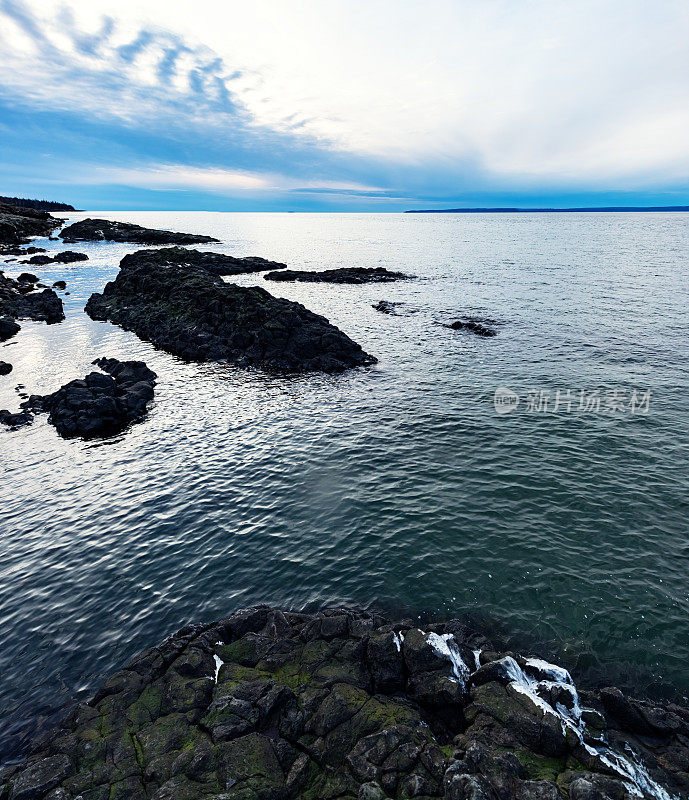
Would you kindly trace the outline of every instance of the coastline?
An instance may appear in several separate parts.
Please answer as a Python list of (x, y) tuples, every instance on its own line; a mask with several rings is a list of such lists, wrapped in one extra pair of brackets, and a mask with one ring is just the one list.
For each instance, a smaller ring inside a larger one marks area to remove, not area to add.
[[(507, 649), (504, 645), (498, 644), (496, 646), (503, 650)], [(514, 640), (518, 640), (519, 636), (515, 634), (514, 637)], [(282, 613), (275, 609), (272, 610), (277, 614)], [(377, 616), (371, 612), (371, 616), (373, 617)], [(300, 617), (304, 615), (298, 614), (295, 616)], [(479, 635), (475, 633), (470, 635), (474, 636)], [(356, 614), (361, 612), (352, 612), (352, 613)], [(51, 755), (52, 756), (47, 756), (50, 758), (54, 757)], [(538, 651), (542, 654), (543, 651)], [(464, 774), (470, 774), (468, 773), (461, 773)], [(0, 797), (2, 797), (2, 794), (0, 794)], [(349, 613), (351, 612), (346, 612)], [(424, 616), (426, 615), (421, 615)], [(513, 638), (513, 637), (509, 637), (512, 638)], [(67, 796), (69, 795), (64, 795)]]

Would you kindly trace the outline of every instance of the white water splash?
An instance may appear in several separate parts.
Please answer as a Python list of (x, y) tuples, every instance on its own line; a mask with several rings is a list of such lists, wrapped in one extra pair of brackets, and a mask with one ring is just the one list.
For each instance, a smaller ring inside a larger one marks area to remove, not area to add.
[(475, 665), (475, 669), (478, 670), (481, 666), (480, 657), (481, 651), (482, 650), (478, 649), (472, 651), (474, 656)]
[(402, 632), (393, 632), (393, 638), (398, 651), (401, 652), (401, 648), (404, 641), (404, 636)]
[(219, 674), (220, 669), (225, 662), (222, 661), (217, 654), (214, 654), (215, 668), (215, 675), (211, 678), (217, 685)]
[(451, 662), (455, 679), (464, 688), (466, 688), (470, 675), (470, 671), (462, 658), (455, 640), (453, 634), (444, 634), (430, 633), (425, 637), (428, 643), (439, 656)]
[[(526, 669), (522, 669), (514, 658), (508, 656), (500, 660), (510, 680), (509, 685), (516, 691), (528, 697), (545, 714), (554, 715), (559, 719), (564, 734), (567, 728), (573, 731), (581, 744), (591, 756), (597, 759), (600, 763), (614, 772), (622, 779), (629, 792), (638, 797), (650, 796), (656, 800), (679, 800), (677, 796), (672, 796), (652, 778), (629, 747), (630, 759), (616, 752), (604, 744), (594, 746), (584, 741), (585, 724), (581, 718), (582, 714), (577, 690), (568, 671), (560, 666), (548, 663), (540, 659), (531, 658), (526, 660)], [(560, 702), (553, 705), (540, 694), (545, 692), (550, 696), (553, 689), (567, 692), (571, 698), (571, 709)], [(529, 674), (529, 667), (537, 676)]]

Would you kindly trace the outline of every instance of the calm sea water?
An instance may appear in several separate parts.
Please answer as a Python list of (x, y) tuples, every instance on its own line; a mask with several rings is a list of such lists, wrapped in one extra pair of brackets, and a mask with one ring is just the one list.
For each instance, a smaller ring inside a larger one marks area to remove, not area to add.
[[(96, 356), (144, 359), (159, 375), (155, 404), (146, 420), (114, 439), (89, 443), (61, 440), (43, 417), (22, 432), (0, 432), (3, 475), (0, 491), (0, 754), (15, 758), (33, 731), (139, 651), (190, 621), (209, 620), (258, 601), (302, 609), (345, 602), (420, 615), (470, 615), (491, 628), (497, 623), (573, 668), (578, 677), (608, 679), (644, 693), (689, 692), (689, 456), (689, 216), (680, 214), (356, 215), (127, 212), (101, 216), (219, 237), (218, 251), (285, 261), (292, 267), (383, 266), (415, 274), (418, 280), (383, 286), (341, 286), (269, 283), (258, 274), (235, 279), (301, 302), (327, 317), (379, 359), (379, 365), (338, 376), (276, 377), (215, 364), (186, 364), (110, 324), (91, 321), (82, 311), (87, 298), (115, 276), (121, 256), (138, 248), (105, 243), (78, 245), (91, 259), (86, 263), (35, 268), (43, 281), (67, 280), (66, 322), (52, 326), (25, 321), (19, 335), (0, 348), (0, 358), (14, 363), (14, 372), (0, 380), (0, 406), (17, 410), (19, 383), (30, 393), (45, 393), (85, 373)], [(441, 326), (462, 314), (496, 320), (500, 335), (488, 340)], [(496, 415), (493, 399), (497, 386), (516, 391), (521, 403), (509, 414)], [(370, 307), (381, 299), (403, 302), (404, 316), (385, 316)], [(600, 391), (601, 410), (579, 411), (579, 393)], [(550, 394), (548, 411), (538, 410), (542, 392)], [(569, 412), (563, 401), (568, 389), (574, 401)]]

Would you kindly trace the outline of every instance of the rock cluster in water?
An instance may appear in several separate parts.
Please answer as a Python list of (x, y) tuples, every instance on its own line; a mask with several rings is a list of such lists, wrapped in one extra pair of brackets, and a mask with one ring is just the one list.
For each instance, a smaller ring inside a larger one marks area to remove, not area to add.
[(244, 257), (240, 258), (220, 253), (195, 250), (182, 247), (172, 247), (152, 250), (142, 250), (125, 256), (120, 264), (125, 266), (131, 262), (153, 266), (162, 265), (175, 265), (199, 268), (214, 275), (225, 276), (279, 269), (286, 267), (284, 263), (271, 261), (255, 256)]
[[(60, 322), (65, 319), (62, 301), (52, 289), (37, 290), (36, 286), (37, 280), (36, 276), (29, 273), (22, 273), (16, 280), (6, 276), (0, 270), (0, 318), (30, 319), (40, 321), (44, 321), (50, 324)], [(2, 337), (2, 331), (8, 324), (0, 324), (0, 337)]]
[(107, 374), (93, 371), (84, 378), (71, 381), (53, 393), (41, 396), (33, 395), (21, 405), (22, 411), (15, 415), (6, 410), (0, 411), (0, 422), (15, 428), (32, 422), (34, 412), (49, 412), (48, 421), (55, 426), (58, 433), (65, 438), (76, 437), (87, 438), (110, 435), (118, 432), (145, 415), (148, 403), (153, 400), (156, 374), (140, 361), (119, 361), (115, 359), (101, 358), (93, 362)]
[(117, 278), (106, 285), (102, 293), (93, 294), (86, 305), (86, 311), (93, 319), (111, 321), (151, 342), (160, 348), (186, 359), (199, 361), (224, 360), (243, 366), (257, 366), (269, 370), (338, 372), (347, 368), (374, 363), (376, 359), (364, 352), (362, 348), (324, 318), (313, 313), (300, 304), (275, 297), (259, 287), (242, 287), (226, 283), (203, 268), (175, 263), (159, 263), (143, 252), (123, 258)]
[(354, 267), (352, 268), (342, 268), (318, 271), (283, 270), (279, 272), (270, 272), (263, 277), (267, 280), (278, 281), (321, 282), (344, 284), (383, 283), (412, 278), (404, 273), (391, 271), (381, 267), (367, 268)]
[(146, 651), (104, 683), (89, 702), (78, 705), (60, 726), (42, 735), (27, 761), (0, 773), (0, 797), (18, 800), (371, 800), (414, 798), (457, 800), (621, 800), (686, 797), (689, 790), (689, 708), (630, 700), (613, 688), (579, 695), (566, 670), (540, 660), (496, 651), (457, 621), (417, 628), (410, 621), (392, 624), (376, 614), (344, 610), (299, 615), (259, 606), (233, 614), (220, 622), (188, 626), (155, 648)]
[(54, 257), (40, 254), (32, 256), (23, 262), (34, 265), (43, 265), (51, 263), (71, 263), (88, 260), (88, 255), (70, 250), (57, 253)]
[(109, 241), (153, 245), (163, 244), (177, 245), (218, 242), (214, 237), (145, 228), (138, 225), (99, 219), (86, 218), (78, 221), (61, 230), (60, 237), (66, 242), (72, 243), (82, 241)]

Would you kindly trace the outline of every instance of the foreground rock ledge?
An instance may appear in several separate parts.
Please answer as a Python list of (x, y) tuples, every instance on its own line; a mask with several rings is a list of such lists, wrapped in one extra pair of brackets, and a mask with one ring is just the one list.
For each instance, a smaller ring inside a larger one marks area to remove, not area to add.
[(161, 262), (150, 258), (145, 250), (123, 258), (115, 281), (108, 283), (102, 294), (91, 295), (85, 310), (93, 319), (111, 321), (149, 341), (162, 349), (186, 359), (200, 361), (228, 361), (241, 366), (257, 366), (267, 370), (339, 372), (347, 368), (375, 363), (375, 359), (336, 327), (298, 303), (274, 297), (260, 287), (243, 287), (226, 283), (202, 267), (191, 264)]
[(393, 624), (376, 614), (337, 609), (310, 615), (258, 607), (238, 612), (217, 623), (188, 626), (108, 679), (89, 702), (78, 705), (60, 726), (43, 735), (26, 763), (0, 772), (0, 798), (12, 800), (144, 800), (280, 800), (442, 798), (449, 800), (590, 800), (686, 797), (689, 787), (689, 709), (630, 700), (613, 688), (579, 695), (565, 670), (542, 661), (493, 651), (489, 643), (456, 621), (416, 628), (410, 621)]
[(83, 241), (112, 241), (125, 243), (148, 244), (162, 244), (179, 245), (201, 243), (218, 242), (214, 237), (145, 228), (134, 224), (99, 219), (87, 218), (70, 225), (63, 229), (59, 235), (66, 242), (72, 243)]

